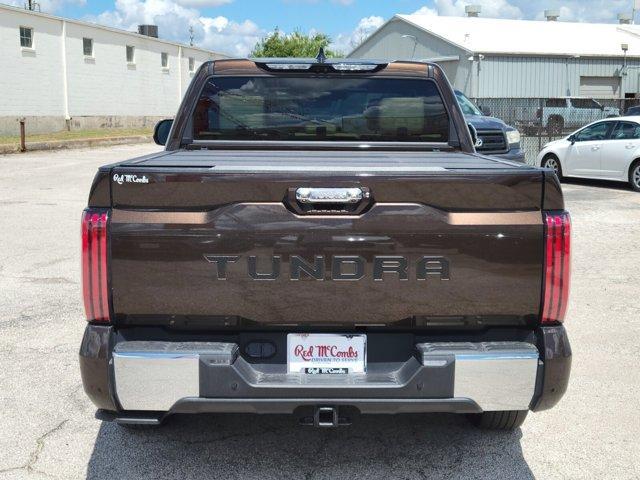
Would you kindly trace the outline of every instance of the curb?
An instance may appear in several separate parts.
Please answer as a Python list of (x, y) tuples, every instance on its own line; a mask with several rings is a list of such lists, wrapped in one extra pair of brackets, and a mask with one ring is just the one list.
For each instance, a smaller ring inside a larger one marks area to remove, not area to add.
[[(108, 146), (128, 144), (147, 143), (152, 141), (152, 137), (147, 135), (135, 135), (137, 136), (114, 137), (86, 139), (58, 140), (53, 141), (31, 142), (26, 143), (26, 152), (46, 150), (68, 149), (77, 148), (89, 148), (101, 146)], [(0, 154), (23, 153), (19, 151), (19, 145), (13, 144), (0, 145)]]

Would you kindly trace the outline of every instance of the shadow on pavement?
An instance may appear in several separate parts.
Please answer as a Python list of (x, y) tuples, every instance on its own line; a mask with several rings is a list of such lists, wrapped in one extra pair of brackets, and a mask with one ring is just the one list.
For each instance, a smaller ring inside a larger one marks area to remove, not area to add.
[(523, 456), (520, 444), (521, 432), (492, 432), (480, 431), (469, 425), (463, 416), (442, 414), (422, 415), (362, 416), (353, 425), (334, 429), (322, 429), (298, 426), (292, 416), (231, 415), (219, 416), (208, 415), (175, 416), (160, 428), (148, 430), (130, 430), (109, 422), (101, 425), (87, 471), (87, 479), (156, 478), (194, 479), (211, 478), (273, 479), (292, 478), (320, 479), (329, 478), (401, 478), (405, 479), (444, 478), (530, 479), (534, 478)]
[(619, 190), (633, 192), (629, 184), (630, 183), (616, 181), (602, 180), (592, 179), (574, 178), (564, 177), (561, 184), (579, 185), (600, 188), (604, 188), (614, 190)]

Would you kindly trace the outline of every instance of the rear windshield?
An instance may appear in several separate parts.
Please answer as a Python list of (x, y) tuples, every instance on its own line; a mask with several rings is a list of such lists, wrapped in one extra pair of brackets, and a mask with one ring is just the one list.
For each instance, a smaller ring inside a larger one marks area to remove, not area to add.
[(445, 107), (434, 82), (429, 80), (411, 79), (308, 77), (289, 77), (214, 77), (208, 80), (198, 101), (193, 120), (193, 139), (198, 140), (275, 140), (298, 141), (383, 141), (448, 142), (449, 120)]

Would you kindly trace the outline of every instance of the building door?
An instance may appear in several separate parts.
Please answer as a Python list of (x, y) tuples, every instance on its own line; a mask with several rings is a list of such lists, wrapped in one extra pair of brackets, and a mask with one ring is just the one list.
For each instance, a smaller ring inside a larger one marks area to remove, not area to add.
[(585, 76), (581, 76), (580, 81), (579, 96), (590, 98), (620, 98), (620, 77), (607, 77)]

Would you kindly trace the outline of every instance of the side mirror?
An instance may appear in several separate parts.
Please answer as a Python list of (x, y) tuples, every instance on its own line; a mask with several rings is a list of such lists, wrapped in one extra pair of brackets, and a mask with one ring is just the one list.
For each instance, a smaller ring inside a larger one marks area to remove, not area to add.
[(153, 139), (156, 144), (165, 146), (173, 123), (173, 119), (164, 119), (157, 123), (154, 130)]
[(472, 140), (473, 143), (475, 148), (482, 146), (483, 144), (482, 140), (479, 137), (476, 129), (471, 123), (467, 123)]
[(489, 107), (485, 106), (481, 106), (480, 109), (483, 114), (483, 115), (487, 116), (491, 116), (491, 110)]
[(574, 136), (573, 134), (568, 137), (568, 141), (570, 141), (571, 145), (574, 145), (576, 142), (575, 134)]

